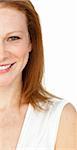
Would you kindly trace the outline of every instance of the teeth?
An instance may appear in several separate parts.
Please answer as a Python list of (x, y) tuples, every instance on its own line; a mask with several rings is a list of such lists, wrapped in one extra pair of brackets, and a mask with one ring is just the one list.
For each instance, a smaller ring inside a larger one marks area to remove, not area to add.
[(6, 65), (8, 66), (0, 66), (0, 70), (4, 70), (9, 68), (11, 65)]

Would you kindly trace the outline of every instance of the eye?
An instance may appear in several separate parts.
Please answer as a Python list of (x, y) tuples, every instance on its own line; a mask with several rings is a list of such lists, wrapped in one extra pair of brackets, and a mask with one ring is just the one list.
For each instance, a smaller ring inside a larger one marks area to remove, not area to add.
[(13, 41), (21, 39), (20, 37), (16, 36), (12, 36), (8, 38), (8, 41)]

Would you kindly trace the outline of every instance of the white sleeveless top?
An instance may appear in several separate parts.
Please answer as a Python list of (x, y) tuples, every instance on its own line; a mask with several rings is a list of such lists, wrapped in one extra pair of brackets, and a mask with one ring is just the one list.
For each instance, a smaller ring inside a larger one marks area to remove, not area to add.
[(27, 112), (25, 116), (24, 122), (23, 125), (18, 142), (16, 149), (17, 150), (54, 150), (56, 140), (59, 124), (62, 111), (64, 107), (68, 102), (64, 100), (60, 100), (53, 103), (55, 104), (51, 105), (50, 105), (49, 109), (45, 111), (41, 112), (40, 112), (36, 110), (34, 110), (34, 108), (29, 104)]

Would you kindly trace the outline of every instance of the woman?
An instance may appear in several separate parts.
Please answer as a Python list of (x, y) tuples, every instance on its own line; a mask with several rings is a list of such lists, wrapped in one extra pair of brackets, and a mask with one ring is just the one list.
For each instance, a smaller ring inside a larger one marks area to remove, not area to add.
[(0, 150), (67, 150), (72, 149), (70, 150), (75, 150), (75, 143), (76, 137), (75, 132), (76, 126), (75, 122), (76, 118), (76, 113), (74, 107), (66, 101), (60, 99), (44, 90), (42, 83), (43, 67), (44, 63), (43, 54), (43, 48), (41, 30), (38, 15), (30, 1), (26, 0), (2, 0), (0, 3)]

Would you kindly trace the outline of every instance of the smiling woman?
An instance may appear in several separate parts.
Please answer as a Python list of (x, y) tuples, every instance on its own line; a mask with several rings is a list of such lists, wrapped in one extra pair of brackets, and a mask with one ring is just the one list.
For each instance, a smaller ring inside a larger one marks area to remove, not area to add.
[[(13, 80), (17, 78), (17, 82), (19, 82), (21, 74), (21, 72), (25, 66), (28, 60), (29, 53), (31, 50), (31, 42), (30, 42), (28, 30), (26, 21), (25, 16), (23, 13), (19, 12), (17, 14), (17, 10), (10, 9), (6, 8), (0, 8), (0, 41), (0, 66), (2, 69), (0, 71), (0, 85), (3, 85), (3, 82), (6, 86), (6, 84), (10, 84)], [(21, 23), (21, 19), (22, 17), (22, 21)], [(2, 19), (5, 18), (7, 19)], [(22, 26), (22, 31), (21, 29)], [(11, 23), (10, 21), (11, 19)]]
[[(69, 149), (74, 150), (76, 147), (75, 143), (76, 131), (75, 132), (76, 126), (76, 112), (73, 106), (66, 101), (61, 99), (54, 95), (47, 92), (42, 85), (42, 80), (44, 64), (44, 59), (42, 37), (41, 28), (38, 14), (32, 4), (29, 0), (4, 0), (0, 2), (0, 149), (3, 150), (27, 150), (31, 149), (36, 150), (54, 150)], [(67, 120), (66, 118), (67, 115)]]

